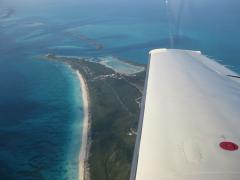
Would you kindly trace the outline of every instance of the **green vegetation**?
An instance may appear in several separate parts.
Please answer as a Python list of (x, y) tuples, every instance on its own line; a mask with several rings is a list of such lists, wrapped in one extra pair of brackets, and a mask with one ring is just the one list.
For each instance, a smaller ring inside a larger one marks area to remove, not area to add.
[(79, 70), (84, 76), (87, 82), (89, 88), (90, 100), (91, 124), (91, 144), (89, 160), (90, 174), (91, 180), (128, 180), (129, 178), (131, 166), (131, 162), (133, 155), (134, 145), (140, 110), (140, 107), (138, 103), (141, 98), (145, 77), (145, 71), (131, 76), (128, 76), (116, 73), (112, 70), (98, 63), (71, 58), (65, 58), (52, 55), (48, 55), (47, 58), (67, 63), (74, 69)]

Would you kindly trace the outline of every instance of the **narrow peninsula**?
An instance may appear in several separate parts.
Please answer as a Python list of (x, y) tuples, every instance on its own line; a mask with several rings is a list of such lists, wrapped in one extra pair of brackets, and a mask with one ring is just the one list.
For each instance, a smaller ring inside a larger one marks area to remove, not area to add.
[[(83, 142), (80, 157), (79, 173), (80, 175), (79, 179), (84, 180), (97, 180), (101, 179), (108, 180), (128, 180), (129, 178), (138, 122), (140, 110), (140, 105), (146, 72), (145, 71), (145, 66), (143, 65), (121, 61), (116, 58), (112, 57), (101, 58), (95, 61), (87, 58), (83, 58), (60, 56), (49, 54), (44, 59), (65, 63), (71, 66), (78, 74), (83, 91), (87, 90), (87, 92), (83, 92), (85, 100), (83, 98), (84, 107), (89, 106), (89, 111), (85, 112), (84, 119)], [(89, 100), (85, 98), (89, 96)]]

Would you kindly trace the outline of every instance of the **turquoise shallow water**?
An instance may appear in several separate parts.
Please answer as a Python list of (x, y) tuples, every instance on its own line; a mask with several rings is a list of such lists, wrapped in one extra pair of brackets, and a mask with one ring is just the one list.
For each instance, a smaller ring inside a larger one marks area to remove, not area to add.
[(146, 63), (148, 59), (148, 50), (155, 48), (179, 48), (200, 50), (205, 54), (218, 60), (240, 74), (240, 36), (239, 32), (240, 20), (239, 10), (240, 4), (239, 0), (200, 0), (160, 0), (120, 1), (94, 0), (82, 1), (72, 0), (68, 1), (44, 0), (40, 2), (36, 0), (1, 0), (0, 5), (0, 171), (1, 179), (77, 179), (78, 156), (81, 140), (82, 107), (79, 83), (72, 71), (64, 65), (41, 60), (41, 56), (51, 52), (60, 55), (87, 57), (112, 56), (141, 63)]

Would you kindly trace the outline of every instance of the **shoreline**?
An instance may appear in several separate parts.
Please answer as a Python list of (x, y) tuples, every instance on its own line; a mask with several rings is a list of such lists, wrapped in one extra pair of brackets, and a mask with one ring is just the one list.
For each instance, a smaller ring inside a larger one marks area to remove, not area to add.
[(82, 94), (83, 108), (83, 121), (82, 136), (82, 140), (80, 152), (79, 157), (79, 165), (78, 170), (79, 168), (78, 175), (78, 180), (88, 180), (89, 178), (89, 170), (87, 162), (88, 160), (89, 148), (90, 144), (88, 141), (88, 137), (90, 130), (90, 121), (89, 100), (89, 96), (88, 87), (86, 81), (81, 73), (77, 70), (75, 70), (77, 76), (80, 82), (81, 90)]
[[(139, 105), (135, 100), (142, 96), (141, 90), (144, 83), (145, 72), (139, 73), (133, 76), (129, 76), (116, 73), (113, 69), (105, 67), (104, 65), (83, 59), (68, 58), (49, 54), (45, 56), (45, 59), (59, 62), (67, 65), (74, 73), (76, 80), (80, 83), (82, 98), (82, 102), (83, 114), (79, 123), (82, 123), (79, 136), (82, 140), (81, 145), (75, 158), (78, 162), (76, 165), (76, 179), (81, 180), (88, 180), (92, 178), (95, 180), (104, 179), (107, 177), (121, 179), (129, 179), (131, 162), (126, 153), (126, 149), (129, 153), (133, 152), (134, 148), (133, 144), (135, 140), (135, 134), (129, 135), (129, 133), (133, 133), (137, 127), (135, 126), (138, 121), (139, 113)], [(91, 128), (95, 129), (94, 133), (98, 134), (98, 136), (91, 137)], [(111, 161), (106, 161), (106, 157), (109, 157), (111, 154)], [(105, 129), (99, 128), (104, 125)], [(117, 128), (113, 131), (112, 127), (116, 127)], [(107, 139), (109, 143), (105, 143)]]

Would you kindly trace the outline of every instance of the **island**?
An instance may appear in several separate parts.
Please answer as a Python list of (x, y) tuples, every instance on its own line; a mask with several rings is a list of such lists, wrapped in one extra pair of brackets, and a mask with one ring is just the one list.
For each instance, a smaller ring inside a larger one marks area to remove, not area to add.
[(78, 76), (82, 85), (83, 102), (85, 110), (82, 141), (82, 147), (80, 155), (79, 176), (79, 180), (114, 180), (127, 180), (129, 179), (134, 148), (140, 111), (140, 107), (146, 72), (144, 65), (122, 61), (115, 57), (104, 57), (97, 60), (89, 58), (81, 58), (75, 57), (59, 56), (52, 54), (47, 54), (44, 58), (48, 60), (55, 61), (69, 65), (74, 70)]

